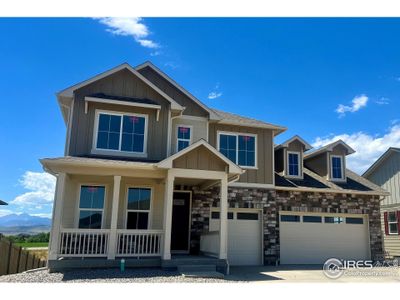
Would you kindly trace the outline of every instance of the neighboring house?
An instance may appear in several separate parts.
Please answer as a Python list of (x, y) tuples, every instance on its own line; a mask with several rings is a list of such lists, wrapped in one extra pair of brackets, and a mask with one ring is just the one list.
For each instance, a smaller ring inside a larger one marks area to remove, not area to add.
[(297, 136), (275, 147), (274, 137), (285, 131), (284, 127), (213, 109), (205, 105), (151, 63), (147, 62), (135, 68), (124, 64), (59, 92), (57, 97), (67, 129), (65, 157), (41, 159), (41, 163), (46, 171), (57, 176), (57, 182), (49, 256), (50, 269), (87, 266), (117, 266), (123, 257), (128, 265), (175, 267), (181, 263), (182, 255), (187, 254), (214, 257), (206, 260), (193, 260), (189, 263), (215, 263), (220, 270), (225, 271), (228, 265), (296, 264), (320, 264), (330, 257), (362, 259), (379, 257), (382, 251), (379, 206), (380, 198), (387, 194), (384, 190), (346, 168), (346, 156), (355, 152), (341, 140), (312, 152), (309, 144)]
[(384, 250), (389, 257), (395, 257), (400, 258), (400, 148), (395, 148), (391, 147), (363, 174), (364, 177), (385, 189), (390, 193), (381, 203), (381, 207), (382, 229), (384, 233)]
[(7, 203), (1, 200), (0, 201), (0, 205), (9, 205)]

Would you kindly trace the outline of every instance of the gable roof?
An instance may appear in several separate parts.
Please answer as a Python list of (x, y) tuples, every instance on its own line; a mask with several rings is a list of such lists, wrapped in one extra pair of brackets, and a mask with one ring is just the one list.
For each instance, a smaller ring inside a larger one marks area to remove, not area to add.
[(367, 177), (371, 175), (377, 168), (379, 168), (382, 163), (394, 153), (400, 153), (400, 148), (392, 147), (390, 147), (365, 171), (362, 175), (363, 177)]
[(221, 115), (221, 120), (217, 122), (219, 123), (217, 124), (224, 124), (242, 126), (271, 129), (274, 130), (274, 134), (276, 135), (285, 131), (287, 128), (282, 126), (276, 125), (255, 119), (247, 117), (245, 117), (235, 114), (226, 112), (219, 110), (213, 109), (220, 117)]
[(346, 148), (347, 152), (347, 155), (354, 153), (355, 153), (355, 150), (353, 149), (343, 141), (342, 140), (338, 140), (334, 142), (326, 145), (314, 151), (310, 151), (306, 153), (305, 152), (304, 158), (307, 159), (315, 156), (320, 154), (324, 152), (329, 152), (333, 150), (333, 148), (337, 146), (337, 145), (341, 145)]
[(73, 97), (73, 92), (78, 89), (90, 84), (96, 81), (106, 77), (119, 71), (126, 69), (136, 76), (145, 83), (152, 88), (164, 98), (171, 103), (171, 108), (175, 110), (184, 110), (184, 108), (178, 103), (156, 86), (152, 82), (147, 79), (136, 70), (127, 63), (124, 63), (120, 65), (102, 73), (69, 87), (57, 93), (57, 98), (64, 97)]
[(290, 143), (292, 143), (294, 141), (298, 141), (305, 146), (305, 151), (312, 149), (313, 147), (303, 139), (300, 136), (296, 135), (291, 138), (280, 144), (275, 146), (275, 149), (279, 149), (284, 147), (288, 147)]
[(9, 205), (7, 203), (1, 200), (0, 201), (0, 205)]
[(142, 69), (146, 67), (150, 67), (152, 69), (167, 81), (179, 90), (194, 102), (200, 106), (202, 108), (209, 113), (210, 120), (219, 120), (220, 118), (215, 112), (190, 93), (175, 81), (162, 71), (159, 68), (149, 61), (146, 61), (146, 62), (135, 67), (136, 71)]
[(244, 173), (244, 170), (230, 160), (220, 152), (203, 139), (200, 139), (194, 143), (178, 152), (168, 157), (157, 164), (157, 167), (162, 168), (166, 168), (168, 169), (173, 167), (173, 161), (198, 147), (202, 146), (206, 147), (206, 148), (229, 166), (229, 173), (234, 174), (240, 174)]

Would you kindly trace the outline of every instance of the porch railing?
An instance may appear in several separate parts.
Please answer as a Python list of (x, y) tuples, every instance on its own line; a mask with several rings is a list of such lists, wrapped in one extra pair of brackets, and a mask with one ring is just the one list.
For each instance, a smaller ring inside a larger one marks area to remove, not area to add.
[(110, 230), (98, 229), (94, 230), (82, 229), (61, 229), (61, 235), (59, 253), (60, 256), (69, 257), (100, 257), (107, 256), (108, 251), (109, 247), (109, 240)]
[(116, 256), (130, 256), (134, 257), (149, 256), (161, 256), (161, 249), (163, 234), (163, 230), (117, 230), (117, 247)]

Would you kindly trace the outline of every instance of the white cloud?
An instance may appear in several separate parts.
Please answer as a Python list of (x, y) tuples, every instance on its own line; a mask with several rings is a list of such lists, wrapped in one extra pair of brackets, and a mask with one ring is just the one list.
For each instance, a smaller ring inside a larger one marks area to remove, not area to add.
[(13, 200), (9, 203), (18, 206), (32, 206), (38, 209), (42, 209), (42, 205), (51, 205), (54, 199), (55, 185), (56, 181), (55, 177), (47, 173), (43, 172), (36, 172), (26, 171), (22, 177), (20, 183), (25, 190), (30, 190), (20, 195), (19, 195)]
[(148, 27), (144, 24), (142, 18), (136, 17), (123, 18), (119, 17), (109, 17), (105, 18), (100, 18), (99, 22), (109, 27), (107, 31), (115, 35), (126, 36), (130, 36), (134, 38), (141, 46), (153, 49), (161, 47), (159, 44), (149, 39), (150, 31)]
[(11, 210), (7, 209), (0, 209), (0, 217), (6, 216), (7, 215), (15, 213)]
[(29, 214), (32, 216), (35, 216), (45, 218), (50, 218), (52, 217), (52, 213), (37, 213), (33, 214)]
[(389, 104), (390, 100), (391, 99), (384, 97), (382, 97), (380, 98), (374, 102), (380, 105), (385, 105)]
[(346, 113), (346, 112), (350, 112), (352, 113), (357, 111), (366, 106), (368, 101), (368, 97), (366, 95), (362, 94), (355, 97), (353, 99), (350, 106), (348, 105), (339, 104), (335, 111), (339, 114), (339, 117), (343, 117)]
[(213, 91), (208, 94), (208, 99), (215, 99), (220, 97), (224, 94), (223, 93), (219, 91), (220, 84), (218, 83), (217, 83)]
[(390, 147), (400, 147), (400, 125), (393, 124), (389, 129), (387, 133), (383, 135), (370, 135), (360, 131), (355, 133), (347, 134), (342, 134), (334, 136), (333, 135), (323, 138), (316, 138), (312, 145), (315, 147), (320, 147), (340, 139), (352, 147), (357, 152), (347, 157), (347, 164), (348, 168), (360, 174), (361, 174), (374, 162)]

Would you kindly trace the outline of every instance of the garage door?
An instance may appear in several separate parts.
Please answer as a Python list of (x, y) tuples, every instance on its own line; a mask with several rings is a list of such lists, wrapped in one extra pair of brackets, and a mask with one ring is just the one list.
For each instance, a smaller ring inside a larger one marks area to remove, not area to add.
[[(259, 210), (253, 210), (249, 209), (245, 210), (236, 210), (228, 210), (228, 258), (230, 265), (262, 265), (262, 251), (261, 249), (262, 245), (261, 228), (262, 220)], [(210, 221), (210, 231), (219, 231), (219, 211), (212, 211)]]
[(323, 264), (328, 258), (349, 259), (370, 259), (369, 253), (368, 222), (367, 216), (363, 215), (333, 214), (299, 213), (287, 212), (281, 211), (280, 216), (280, 256), (281, 264)]

